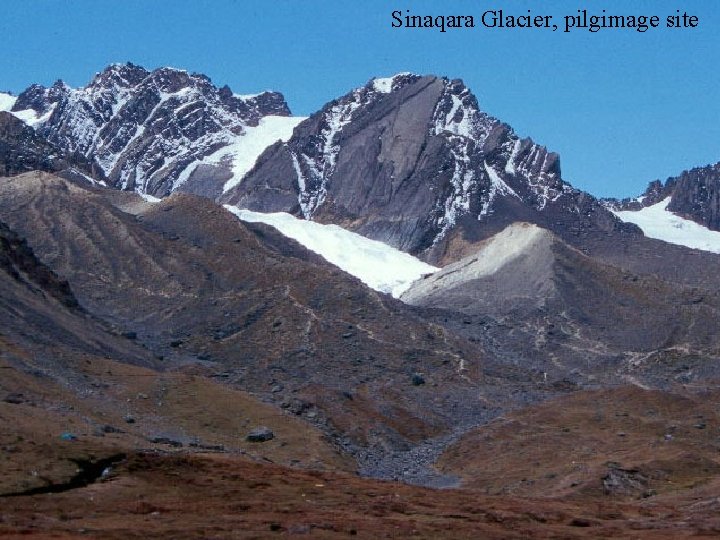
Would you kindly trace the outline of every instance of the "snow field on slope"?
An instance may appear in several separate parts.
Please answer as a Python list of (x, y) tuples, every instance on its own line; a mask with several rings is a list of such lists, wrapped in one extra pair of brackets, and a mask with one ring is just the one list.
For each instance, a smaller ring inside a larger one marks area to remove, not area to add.
[[(31, 127), (35, 128), (39, 125), (48, 120), (54, 110), (54, 106), (49, 109), (47, 113), (42, 116), (38, 117), (36, 112), (30, 109), (10, 113)], [(17, 97), (4, 93), (0, 93), (0, 111), (5, 111), (9, 112), (12, 108), (17, 100)]]
[(613, 211), (621, 220), (638, 225), (646, 236), (674, 244), (715, 253), (720, 253), (720, 232), (713, 231), (695, 222), (678, 216), (666, 209), (671, 200), (669, 197), (654, 205), (646, 207), (638, 211)]
[(227, 156), (231, 156), (233, 177), (226, 182), (223, 190), (227, 191), (240, 183), (243, 177), (251, 170), (258, 158), (264, 150), (279, 140), (285, 142), (291, 137), (294, 129), (306, 117), (294, 117), (266, 116), (261, 119), (257, 127), (247, 127), (244, 134), (235, 138), (232, 142), (204, 160), (209, 163), (216, 162)]
[(379, 77), (372, 79), (373, 88), (376, 92), (383, 93), (387, 94), (392, 92), (393, 85), (396, 78), (402, 76), (411, 75), (411, 72), (401, 72), (389, 77)]
[(332, 264), (357, 278), (374, 290), (390, 294), (397, 298), (415, 281), (424, 275), (436, 272), (439, 268), (429, 265), (410, 255), (378, 241), (372, 240), (334, 225), (322, 224), (297, 218), (287, 213), (259, 213), (228, 205), (224, 207), (243, 221), (265, 223), (272, 226), (284, 235), (297, 241), (310, 250), (320, 255)]
[(14, 105), (17, 99), (17, 97), (4, 93), (0, 93), (0, 111), (9, 111)]

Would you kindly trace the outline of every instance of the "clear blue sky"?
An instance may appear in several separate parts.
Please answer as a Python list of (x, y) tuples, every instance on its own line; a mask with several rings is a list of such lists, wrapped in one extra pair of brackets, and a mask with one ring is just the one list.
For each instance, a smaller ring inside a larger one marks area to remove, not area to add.
[[(485, 110), (512, 125), (516, 131), (560, 153), (565, 179), (597, 195), (629, 196), (641, 191), (649, 180), (670, 176), (693, 166), (720, 161), (720, 3), (716, 0), (537, 1), (511, 0), (173, 0), (74, 1), (66, 0), (3, 0), (0, 15), (0, 90), (20, 91), (33, 82), (48, 84), (59, 78), (74, 86), (83, 85), (108, 63), (131, 61), (149, 68), (169, 65), (207, 74), (217, 85), (228, 84), (239, 94), (274, 88), (284, 93), (295, 114), (310, 114), (329, 100), (375, 77), (402, 71), (462, 78), (472, 88)], [(479, 28), (441, 33), (431, 30), (391, 29), (391, 11), (410, 9), (413, 14), (481, 14), (484, 10), (504, 8), (507, 13), (553, 14), (560, 24), (563, 15), (591, 7), (618, 14), (672, 14), (679, 8), (700, 16), (699, 28), (675, 30), (662, 28), (643, 34), (627, 30), (557, 32), (538, 30), (495, 30)]]

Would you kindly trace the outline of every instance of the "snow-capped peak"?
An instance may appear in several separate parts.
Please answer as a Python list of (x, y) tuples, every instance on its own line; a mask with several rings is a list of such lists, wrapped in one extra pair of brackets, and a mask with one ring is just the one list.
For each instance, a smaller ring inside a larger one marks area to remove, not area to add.
[(397, 79), (402, 77), (414, 75), (409, 72), (400, 72), (390, 77), (386, 77), (382, 78), (380, 77), (372, 79), (372, 85), (373, 89), (377, 92), (386, 94), (391, 93), (394, 89), (394, 84)]
[[(228, 87), (216, 88), (207, 76), (173, 68), (161, 68), (151, 71), (131, 63), (111, 65), (97, 74), (86, 87), (75, 89), (58, 83), (49, 88), (33, 84), (13, 102), (10, 98), (3, 98), (3, 107), (23, 108), (14, 114), (30, 125), (42, 130), (47, 139), (68, 153), (77, 153), (95, 161), (112, 186), (162, 197), (182, 185), (189, 191), (195, 190), (193, 173), (201, 162), (204, 166), (199, 182), (209, 176), (214, 178), (213, 190), (221, 190), (227, 176), (248, 169), (231, 162), (229, 171), (224, 167), (236, 157), (234, 152), (240, 137), (248, 134), (259, 135), (261, 139), (250, 144), (252, 155), (244, 158), (252, 163), (263, 148), (257, 149), (269, 136), (285, 139), (295, 124), (284, 130), (279, 128), (283, 121), (262, 123), (262, 119), (269, 116), (288, 117), (290, 112), (281, 94), (265, 92), (243, 99), (236, 97)], [(208, 158), (216, 155), (224, 148), (228, 148), (224, 155), (231, 156), (221, 164)]]

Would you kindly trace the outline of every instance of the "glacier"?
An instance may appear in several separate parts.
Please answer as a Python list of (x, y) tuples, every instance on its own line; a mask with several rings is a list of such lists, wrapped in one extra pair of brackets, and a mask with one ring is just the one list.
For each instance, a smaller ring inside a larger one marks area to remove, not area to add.
[(287, 213), (261, 213), (238, 208), (230, 205), (225, 205), (226, 209), (243, 221), (264, 223), (272, 226), (285, 236), (295, 240), (342, 270), (356, 277), (372, 289), (389, 294), (397, 298), (409, 288), (412, 283), (426, 275), (437, 272), (439, 268), (429, 265), (410, 255), (378, 241), (372, 240), (333, 224), (323, 224), (299, 218)]

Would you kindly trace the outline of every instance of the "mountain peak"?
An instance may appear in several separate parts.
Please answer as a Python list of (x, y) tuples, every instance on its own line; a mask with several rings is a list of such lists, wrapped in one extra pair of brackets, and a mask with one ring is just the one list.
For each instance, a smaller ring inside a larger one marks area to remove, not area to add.
[[(475, 252), (445, 267), (440, 271), (415, 282), (402, 296), (403, 301), (414, 305), (437, 306), (447, 307), (452, 302), (453, 309), (470, 313), (478, 310), (478, 300), (468, 293), (470, 289), (484, 289), (474, 286), (479, 280), (494, 281), (501, 275), (520, 275), (521, 279), (506, 286), (504, 300), (511, 305), (518, 298), (541, 301), (551, 288), (551, 268), (554, 262), (553, 247), (559, 240), (553, 233), (534, 224), (522, 222), (515, 222), (477, 246)], [(480, 310), (488, 307), (482, 302)], [(504, 271), (513, 266), (513, 272)]]
[[(562, 212), (591, 203), (570, 201), (580, 194), (561, 179), (559, 156), (529, 139), (520, 139), (508, 125), (482, 111), (474, 94), (461, 79), (400, 73), (391, 77), (377, 78), (331, 102), (297, 128), (288, 143), (270, 148), (246, 178), (223, 197), (223, 201), (256, 211), (284, 211), (313, 220), (350, 226), (355, 231), (435, 263), (441, 260), (453, 231), (459, 226), (476, 238), (482, 228), (491, 233), (513, 220), (529, 220), (544, 224), (549, 209), (563, 207)], [(605, 210), (607, 222), (618, 221)]]
[[(14, 103), (12, 110), (62, 151), (69, 155), (78, 154), (94, 161), (111, 186), (162, 197), (181, 187), (193, 191), (196, 182), (223, 185), (232, 175), (220, 151), (233, 145), (266, 116), (290, 116), (290, 111), (282, 94), (268, 91), (246, 99), (236, 97), (228, 87), (218, 89), (207, 76), (171, 67), (163, 67), (150, 71), (141, 66), (129, 62), (111, 64), (95, 75), (86, 87), (74, 89), (60, 81), (49, 88), (34, 84), (23, 92)], [(204, 185), (196, 189), (205, 194), (209, 194), (209, 188)], [(202, 175), (194, 175), (202, 161)]]
[(150, 72), (141, 66), (136, 65), (130, 62), (122, 64), (118, 63), (111, 64), (102, 71), (97, 73), (88, 86), (95, 86), (110, 87), (115, 85), (121, 88), (130, 88), (139, 84), (142, 80), (148, 76)]
[(380, 93), (390, 93), (407, 83), (413, 82), (421, 77), (420, 76), (409, 72), (401, 72), (389, 77), (377, 77), (370, 80), (366, 86)]

